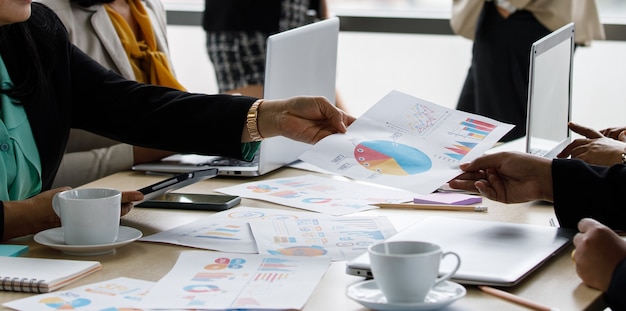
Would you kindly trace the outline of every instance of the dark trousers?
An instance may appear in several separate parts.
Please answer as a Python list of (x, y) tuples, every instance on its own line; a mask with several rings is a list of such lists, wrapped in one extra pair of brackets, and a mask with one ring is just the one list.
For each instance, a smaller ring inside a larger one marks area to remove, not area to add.
[(489, 117), (497, 120), (515, 125), (514, 129), (502, 138), (501, 141), (508, 141), (525, 136), (526, 129), (529, 61), (530, 46), (537, 40), (550, 33), (529, 11), (517, 11), (506, 19), (499, 14), (493, 2), (486, 2), (479, 18), (472, 50), (473, 55), (470, 67), (456, 109)]

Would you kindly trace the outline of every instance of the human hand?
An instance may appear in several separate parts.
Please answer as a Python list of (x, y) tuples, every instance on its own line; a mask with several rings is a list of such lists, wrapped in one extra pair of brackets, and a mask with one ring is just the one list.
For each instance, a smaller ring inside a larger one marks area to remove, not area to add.
[(61, 226), (60, 219), (54, 211), (52, 207), (52, 198), (56, 193), (71, 189), (70, 187), (62, 187), (42, 192), (28, 199), (17, 201), (3, 201), (4, 209), (4, 231), (3, 240), (7, 240), (13, 238), (36, 233), (44, 230)]
[(571, 130), (586, 137), (577, 139), (573, 141), (560, 152), (556, 157), (563, 158), (570, 157), (580, 159), (591, 164), (608, 166), (622, 162), (621, 155), (624, 151), (626, 147), (626, 143), (605, 136), (599, 131), (573, 123), (567, 124)]
[(573, 241), (575, 248), (575, 252), (572, 257), (576, 263), (576, 269), (577, 273), (584, 283), (591, 287), (604, 291), (608, 289), (614, 271), (619, 262), (626, 258), (626, 242), (619, 236), (609, 228), (593, 219), (587, 218), (581, 220), (578, 224), (579, 233), (574, 237)]
[(626, 127), (611, 127), (613, 128), (609, 128), (601, 130), (600, 129), (600, 133), (605, 136), (610, 138), (626, 142)]
[(553, 201), (553, 194), (551, 164), (552, 160), (528, 154), (516, 152), (501, 152), (482, 156), (469, 163), (460, 164), (460, 167), (464, 172), (448, 183), (451, 188), (469, 191), (477, 191), (489, 199), (506, 203), (516, 203), (534, 200), (540, 200)]
[(266, 100), (258, 107), (258, 126), (260, 134), (264, 137), (269, 137), (281, 135), (302, 142), (313, 144), (325, 137), (331, 134), (340, 133), (346, 133), (347, 127), (356, 119), (334, 106), (324, 97), (310, 97), (300, 96), (291, 98), (284, 100)]
[(135, 202), (143, 200), (144, 196), (141, 192), (137, 191), (122, 191), (121, 208), (121, 216), (125, 215), (131, 211), (133, 207), (133, 202)]

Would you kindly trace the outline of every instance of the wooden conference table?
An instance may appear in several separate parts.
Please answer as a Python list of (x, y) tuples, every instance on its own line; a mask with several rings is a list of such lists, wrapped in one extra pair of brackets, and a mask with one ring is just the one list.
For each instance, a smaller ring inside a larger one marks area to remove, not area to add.
[[(188, 247), (136, 241), (105, 255), (88, 257), (71, 256), (34, 242), (31, 236), (8, 241), (13, 244), (28, 244), (31, 250), (26, 256), (39, 257), (98, 260), (103, 264), (103, 269), (60, 290), (103, 281), (122, 276), (156, 282), (172, 268), (180, 252), (193, 249)], [(516, 286), (505, 290), (559, 310), (601, 310), (605, 308), (601, 293), (582, 284), (576, 273), (570, 254), (573, 247), (569, 246), (566, 250), (551, 259)], [(507, 222), (547, 225), (554, 216), (552, 206), (538, 203), (506, 204), (485, 200), (484, 204), (490, 209), (487, 213), (456, 211), (432, 211), (379, 209), (359, 213), (358, 215), (387, 216), (399, 231), (426, 216), (439, 215)], [(332, 263), (303, 310), (329, 311), (366, 310), (366, 308), (348, 298), (344, 292), (349, 285), (363, 280), (364, 278), (346, 275), (344, 260)], [(122, 225), (136, 228), (142, 231), (144, 236), (167, 230), (194, 221), (210, 212), (136, 208), (122, 218)], [(484, 293), (474, 286), (467, 286), (467, 295), (450, 306), (448, 310), (529, 310), (519, 306)], [(318, 174), (292, 168), (283, 168), (268, 175), (254, 179), (245, 179), (220, 177), (204, 181), (181, 189), (176, 192), (211, 193), (213, 189), (265, 178), (270, 179), (287, 177), (302, 174)], [(158, 181), (165, 177), (134, 172), (121, 172), (99, 180), (82, 187), (109, 187), (124, 190), (138, 189)], [(258, 208), (291, 208), (271, 203), (243, 198), (241, 205)], [(0, 292), (0, 303), (26, 297), (31, 294), (8, 292)]]

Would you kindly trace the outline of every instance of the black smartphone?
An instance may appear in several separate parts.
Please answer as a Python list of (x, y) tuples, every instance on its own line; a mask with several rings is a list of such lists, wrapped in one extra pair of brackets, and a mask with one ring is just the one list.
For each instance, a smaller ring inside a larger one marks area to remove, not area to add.
[(196, 210), (217, 211), (223, 211), (238, 205), (241, 201), (241, 197), (232, 195), (212, 194), (200, 194), (178, 193), (172, 193), (170, 192), (136, 205), (138, 207), (149, 207), (154, 208), (177, 209)]
[(218, 168), (209, 168), (211, 169), (200, 170), (183, 173), (174, 176), (138, 190), (144, 194), (144, 199), (134, 204), (136, 205), (163, 195), (170, 191), (176, 190), (194, 183), (217, 176), (218, 172)]

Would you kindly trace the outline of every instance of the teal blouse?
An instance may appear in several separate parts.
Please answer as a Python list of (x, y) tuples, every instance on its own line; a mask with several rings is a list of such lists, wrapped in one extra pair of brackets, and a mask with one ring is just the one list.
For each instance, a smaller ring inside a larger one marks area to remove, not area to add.
[[(41, 163), (38, 151), (26, 113), (23, 106), (17, 105), (18, 101), (0, 92), (0, 200), (23, 200), (40, 192), (42, 187), (41, 174)], [(13, 86), (1, 56), (0, 58), (0, 88), (6, 90)]]

